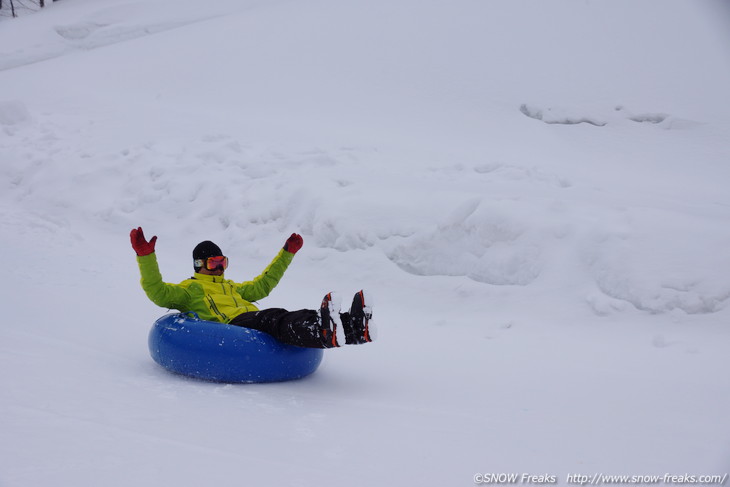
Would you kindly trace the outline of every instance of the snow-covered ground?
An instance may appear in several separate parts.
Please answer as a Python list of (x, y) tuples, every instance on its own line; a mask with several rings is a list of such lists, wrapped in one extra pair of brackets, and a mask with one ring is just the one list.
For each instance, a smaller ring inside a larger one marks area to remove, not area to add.
[[(5, 322), (0, 329), (0, 486), (279, 485), (283, 486), (474, 485), (475, 473), (552, 475), (564, 486), (570, 474), (665, 475), (723, 475), (730, 470), (730, 190), (730, 11), (714, 0), (517, 1), (513, 0), (220, 0), (204, 4), (191, 0), (62, 0), (21, 19), (0, 19), (0, 244), (7, 276), (0, 297)], [(156, 248), (165, 280), (177, 283), (192, 274), (190, 252), (201, 239), (217, 241), (231, 259), (227, 278), (245, 281), (261, 272), (291, 232), (302, 232), (306, 243), (283, 280), (261, 307), (313, 308), (330, 289), (347, 296), (363, 286), (375, 294), (379, 342), (327, 351), (320, 370), (300, 382), (232, 386), (172, 376), (149, 358), (146, 340), (151, 323), (162, 314), (143, 294), (128, 233), (136, 225), (159, 238)]]

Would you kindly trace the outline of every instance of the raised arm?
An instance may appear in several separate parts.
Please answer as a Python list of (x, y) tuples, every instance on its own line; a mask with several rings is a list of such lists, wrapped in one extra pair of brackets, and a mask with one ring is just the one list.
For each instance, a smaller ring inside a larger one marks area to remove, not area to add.
[(274, 288), (279, 282), (293, 259), (295, 253), (299, 251), (303, 244), (303, 238), (299, 235), (295, 233), (288, 238), (283, 247), (272, 261), (260, 275), (251, 281), (245, 282), (240, 284), (237, 289), (238, 293), (246, 300), (250, 302), (258, 301), (269, 295)]
[(190, 300), (188, 291), (180, 286), (163, 282), (155, 254), (155, 245), (157, 237), (153, 236), (148, 243), (141, 227), (131, 230), (130, 237), (132, 246), (136, 253), (141, 276), (141, 285), (150, 300), (158, 306), (182, 310), (187, 310)]

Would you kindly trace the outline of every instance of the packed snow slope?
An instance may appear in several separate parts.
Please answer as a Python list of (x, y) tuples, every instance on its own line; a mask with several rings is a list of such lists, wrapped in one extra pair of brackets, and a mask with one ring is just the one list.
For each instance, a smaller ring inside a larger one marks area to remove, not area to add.
[[(0, 243), (6, 276), (0, 295), (4, 318), (0, 330), (0, 486), (276, 486), (473, 485), (477, 473), (554, 475), (564, 485), (568, 474), (707, 475), (730, 472), (729, 376), (730, 304), (730, 18), (722, 3), (708, 0), (523, 1), (519, 0), (217, 0), (62, 0), (33, 15), (0, 21)], [(231, 260), (226, 277), (242, 282), (259, 274), (293, 231), (306, 240), (282, 282), (260, 307), (313, 308), (330, 289), (346, 297), (363, 286), (375, 295), (379, 342), (327, 351), (319, 371), (303, 381), (263, 385), (225, 385), (171, 375), (150, 359), (145, 338), (153, 321), (163, 313), (142, 292), (128, 232), (138, 225), (159, 238), (156, 250), (165, 280), (178, 283), (192, 274), (190, 251), (202, 239), (217, 241)]]

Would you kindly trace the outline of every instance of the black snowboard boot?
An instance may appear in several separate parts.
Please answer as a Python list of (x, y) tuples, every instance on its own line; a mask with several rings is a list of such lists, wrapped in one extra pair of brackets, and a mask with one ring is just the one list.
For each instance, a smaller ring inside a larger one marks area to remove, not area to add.
[(323, 299), (320, 308), (318, 312), (320, 320), (320, 331), (322, 340), (325, 348), (331, 348), (343, 346), (346, 342), (345, 331), (340, 316), (341, 297), (334, 293), (328, 293)]
[(372, 317), (373, 301), (371, 296), (365, 291), (361, 290), (355, 294), (349, 314), (343, 314), (345, 324), (346, 344), (361, 344), (371, 342), (376, 338), (375, 327)]

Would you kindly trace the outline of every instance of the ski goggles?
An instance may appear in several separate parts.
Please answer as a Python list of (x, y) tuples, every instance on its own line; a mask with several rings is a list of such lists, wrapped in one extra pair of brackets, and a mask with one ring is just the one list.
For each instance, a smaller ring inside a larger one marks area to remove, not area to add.
[(194, 266), (200, 268), (204, 267), (208, 270), (212, 271), (221, 268), (224, 270), (228, 267), (228, 258), (224, 256), (215, 256), (204, 259), (196, 259), (194, 262)]

